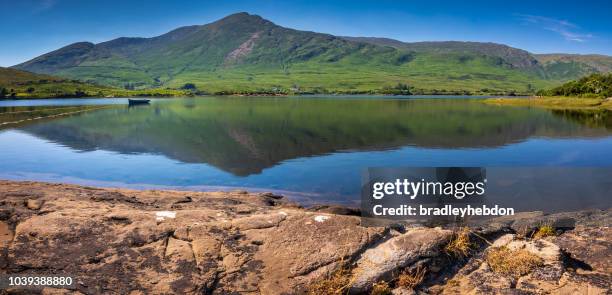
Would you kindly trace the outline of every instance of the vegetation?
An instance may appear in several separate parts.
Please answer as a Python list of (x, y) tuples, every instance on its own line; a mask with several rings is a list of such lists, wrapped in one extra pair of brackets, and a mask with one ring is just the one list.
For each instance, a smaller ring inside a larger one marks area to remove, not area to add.
[(388, 283), (384, 281), (380, 281), (382, 282), (375, 283), (372, 287), (372, 291), (371, 289), (370, 295), (391, 295), (391, 289)]
[(612, 101), (595, 98), (558, 97), (533, 97), (531, 98), (492, 98), (483, 100), (484, 103), (493, 105), (506, 106), (517, 106), (538, 107), (556, 110), (612, 110)]
[[(355, 94), (474, 94), (499, 95), (533, 94), (535, 90), (554, 86), (578, 76), (557, 74), (549, 75), (532, 54), (522, 50), (498, 44), (470, 42), (431, 42), (405, 43), (393, 40), (382, 42), (358, 38), (349, 38), (283, 28), (257, 16), (240, 12), (208, 25), (183, 27), (154, 38), (120, 38), (99, 44), (85, 42), (75, 43), (16, 66), (18, 69), (76, 79), (131, 90), (158, 89), (177, 89), (197, 93), (254, 95), (259, 94), (275, 95), (284, 94), (325, 94), (332, 93)], [(590, 67), (585, 72), (598, 71), (597, 67)]]
[(603, 98), (612, 97), (612, 73), (604, 74), (595, 73), (579, 79), (579, 80), (568, 82), (560, 86), (547, 90), (539, 91), (537, 95), (550, 96), (563, 96), (582, 97)]
[(26, 98), (55, 98), (78, 97), (94, 97), (121, 96), (125, 97), (138, 96), (184, 96), (190, 94), (189, 92), (171, 89), (155, 89), (129, 90), (93, 84), (80, 81), (26, 72), (9, 68), (0, 68), (0, 98), (9, 98), (13, 99)]
[(397, 281), (397, 286), (409, 289), (413, 289), (423, 282), (424, 279), (427, 272), (426, 268), (419, 265), (414, 270), (410, 271), (407, 269), (398, 276)]
[(540, 226), (539, 226), (537, 230), (535, 232), (533, 236), (534, 239), (539, 239), (550, 236), (554, 236), (557, 234), (553, 226), (549, 224), (545, 224)]
[(330, 295), (340, 295), (347, 294), (348, 290), (351, 286), (351, 274), (349, 269), (345, 267), (341, 267), (329, 275), (328, 275), (322, 279), (314, 282), (308, 287), (308, 294), (311, 295), (329, 294)]
[(453, 256), (458, 257), (467, 257), (469, 254), (473, 245), (470, 240), (470, 231), (468, 227), (462, 227), (454, 232), (449, 243), (445, 247), (445, 252)]
[(505, 247), (490, 248), (485, 257), (485, 260), (494, 272), (519, 277), (530, 273), (534, 268), (542, 265), (542, 258), (523, 249), (512, 250), (504, 246)]

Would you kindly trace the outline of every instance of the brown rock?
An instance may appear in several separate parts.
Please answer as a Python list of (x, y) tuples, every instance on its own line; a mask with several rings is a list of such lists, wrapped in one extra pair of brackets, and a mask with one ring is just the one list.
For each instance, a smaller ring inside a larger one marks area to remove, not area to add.
[(451, 235), (451, 231), (439, 229), (428, 229), (423, 228), (411, 230), (404, 234), (392, 238), (374, 248), (366, 250), (361, 256), (357, 262), (357, 267), (353, 270), (354, 276), (353, 286), (350, 290), (354, 293), (361, 293), (367, 291), (373, 284), (382, 280), (389, 281), (392, 272), (399, 268), (400, 269), (423, 259), (436, 256), (440, 254), (440, 247), (448, 241)]
[[(441, 255), (440, 249), (451, 234), (448, 230), (427, 228), (409, 229), (404, 234), (392, 233), (392, 229), (381, 227), (362, 227), (358, 217), (344, 215), (342, 210), (325, 208), (314, 212), (292, 205), (283, 199), (261, 194), (216, 192), (144, 191), (90, 188), (71, 185), (0, 181), (0, 273), (32, 273), (45, 272), (74, 274), (77, 282), (75, 293), (92, 294), (112, 293), (125, 294), (302, 294), (312, 282), (318, 281), (341, 266), (350, 267), (356, 283), (354, 291), (365, 291), (368, 283), (381, 279), (392, 279), (391, 275), (403, 267), (425, 264), (430, 268), (433, 261), (441, 261), (432, 277), (448, 276), (451, 260)], [(453, 279), (455, 283), (441, 286), (441, 293), (501, 293), (505, 289), (516, 287), (521, 291), (538, 293), (553, 290), (552, 285), (568, 293), (580, 289), (609, 290), (609, 230), (600, 226), (587, 229), (578, 228), (540, 242), (524, 243), (511, 236), (501, 244), (509, 246), (513, 243), (554, 262), (559, 260), (554, 244), (559, 245), (575, 260), (571, 269), (559, 268), (560, 263), (549, 263), (522, 278), (510, 278), (492, 272), (480, 258), (473, 258)], [(557, 218), (573, 217), (578, 225), (597, 224), (609, 219), (609, 211), (594, 214), (562, 215)], [(22, 204), (27, 197), (35, 201), (45, 199), (38, 211)], [(507, 230), (518, 222), (510, 219), (498, 221), (498, 227)], [(527, 223), (530, 216), (523, 216), (522, 222)], [(530, 217), (550, 218), (539, 214)]]
[(29, 199), (25, 201), (25, 203), (26, 207), (31, 210), (39, 210), (42, 206), (42, 201), (35, 199)]
[(553, 238), (552, 241), (560, 246), (571, 258), (575, 268), (582, 268), (588, 270), (592, 269), (603, 272), (612, 273), (612, 227), (607, 227), (585, 228), (583, 227), (563, 233), (562, 235)]

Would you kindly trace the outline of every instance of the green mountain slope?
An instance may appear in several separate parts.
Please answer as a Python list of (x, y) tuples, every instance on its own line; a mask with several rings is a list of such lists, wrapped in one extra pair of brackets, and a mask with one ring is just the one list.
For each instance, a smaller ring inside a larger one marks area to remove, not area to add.
[(390, 39), (338, 37), (326, 34), (294, 30), (278, 26), (258, 16), (238, 13), (206, 25), (182, 27), (154, 38), (121, 38), (97, 44), (83, 42), (70, 45), (15, 66), (15, 68), (126, 88), (179, 88), (189, 83), (195, 85), (199, 90), (213, 93), (242, 92), (394, 92), (397, 84), (409, 84), (413, 92), (438, 93), (463, 92), (494, 93), (514, 91), (524, 93), (553, 86), (572, 78), (575, 73), (549, 75), (537, 59), (526, 51), (492, 43), (458, 42), (433, 42), (405, 43)]
[(553, 79), (558, 78), (565, 80), (569, 78), (574, 79), (594, 73), (605, 73), (612, 72), (612, 57), (603, 55), (588, 55), (566, 54), (536, 54), (535, 56), (537, 59), (543, 66), (548, 76)]

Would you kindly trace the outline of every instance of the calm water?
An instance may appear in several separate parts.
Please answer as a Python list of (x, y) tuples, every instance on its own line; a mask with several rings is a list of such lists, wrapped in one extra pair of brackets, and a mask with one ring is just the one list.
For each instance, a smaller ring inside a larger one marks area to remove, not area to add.
[(126, 99), (0, 101), (0, 178), (72, 182), (83, 184), (136, 187), (177, 187), (187, 189), (218, 189), (243, 188), (282, 191), (304, 201), (327, 201), (349, 203), (358, 200), (362, 168), (373, 166), (612, 166), (612, 114), (608, 112), (574, 112), (484, 105), (476, 99), (447, 99), (322, 98), (256, 98), (210, 97), (206, 98), (155, 99), (150, 106), (128, 108)]

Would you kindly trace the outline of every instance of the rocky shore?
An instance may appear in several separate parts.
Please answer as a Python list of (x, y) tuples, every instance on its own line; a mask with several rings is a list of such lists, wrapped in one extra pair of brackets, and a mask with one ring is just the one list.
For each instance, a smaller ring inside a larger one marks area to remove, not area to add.
[(0, 274), (53, 274), (74, 276), (75, 285), (68, 289), (4, 289), (0, 293), (87, 294), (425, 294), (610, 294), (612, 278), (612, 211), (585, 211), (545, 215), (540, 212), (523, 213), (470, 228), (440, 228), (395, 225), (386, 227), (362, 227), (356, 210), (330, 206), (303, 208), (271, 193), (253, 194), (244, 191), (222, 192), (147, 191), (108, 189), (49, 183), (0, 181)]

